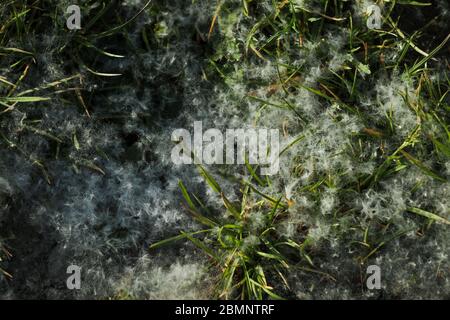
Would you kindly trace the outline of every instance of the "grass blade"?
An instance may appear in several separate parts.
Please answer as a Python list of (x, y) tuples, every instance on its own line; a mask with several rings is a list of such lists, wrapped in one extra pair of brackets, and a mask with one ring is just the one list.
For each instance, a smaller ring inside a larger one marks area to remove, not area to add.
[(412, 207), (408, 209), (409, 212), (414, 213), (440, 223), (450, 225), (450, 221), (446, 219), (428, 211), (423, 210), (419, 208)]

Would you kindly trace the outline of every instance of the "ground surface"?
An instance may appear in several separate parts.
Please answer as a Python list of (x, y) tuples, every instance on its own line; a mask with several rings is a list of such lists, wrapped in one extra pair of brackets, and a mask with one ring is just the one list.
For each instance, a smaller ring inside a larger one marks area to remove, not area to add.
[[(4, 0), (0, 5), (0, 298), (184, 299), (245, 298), (333, 299), (450, 298), (450, 183), (450, 64), (450, 9), (447, 1), (378, 1), (383, 22), (380, 29), (367, 28), (368, 9), (375, 1), (303, 0), (270, 1), (242, 0), (204, 1), (153, 0), (147, 7), (147, 0), (97, 1)], [(265, 128), (281, 130), (282, 151), (279, 174), (265, 177), (252, 165), (176, 165), (171, 161), (172, 131), (178, 128), (192, 129), (194, 121), (203, 121), (203, 128)], [(81, 6), (82, 30), (67, 30), (65, 11), (73, 3)], [(74, 291), (66, 289), (67, 267), (74, 264), (82, 267), (82, 289)], [(366, 289), (366, 269), (370, 264), (381, 267), (381, 290)], [(180, 234), (187, 233), (161, 247), (157, 242)]]

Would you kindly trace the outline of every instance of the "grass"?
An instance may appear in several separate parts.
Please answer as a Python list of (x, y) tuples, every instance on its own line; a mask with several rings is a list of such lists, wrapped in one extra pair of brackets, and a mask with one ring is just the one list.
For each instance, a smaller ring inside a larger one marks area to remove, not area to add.
[[(7, 73), (0, 78), (3, 93), (0, 97), (0, 105), (4, 107), (0, 114), (3, 119), (14, 110), (22, 110), (28, 105), (35, 105), (41, 102), (50, 102), (54, 101), (68, 104), (76, 102), (80, 110), (89, 118), (91, 112), (86, 101), (86, 83), (104, 81), (101, 79), (121, 76), (121, 74), (100, 71), (94, 66), (110, 59), (121, 59), (125, 56), (112, 53), (98, 47), (96, 43), (103, 39), (112, 37), (121, 32), (146, 10), (152, 2), (148, 1), (136, 14), (126, 21), (122, 21), (119, 16), (105, 20), (105, 15), (117, 8), (118, 4), (114, 2), (100, 1), (85, 1), (81, 8), (85, 26), (80, 33), (68, 32), (64, 29), (65, 21), (62, 14), (64, 7), (54, 6), (51, 1), (10, 1), (2, 4), (4, 15), (0, 29), (0, 48), (2, 59), (8, 63)], [(57, 61), (48, 61), (48, 63), (62, 64), (66, 61), (70, 61), (70, 76), (45, 83), (30, 86), (27, 82), (35, 83), (34, 80), (27, 81), (36, 63), (36, 56), (32, 49), (28, 51), (23, 48), (29, 47), (27, 35), (40, 34), (48, 27), (55, 29), (54, 41), (60, 42), (59, 46), (52, 48), (53, 54), (56, 52)], [(25, 118), (15, 129), (27, 131), (35, 135), (56, 143), (54, 157), (60, 158), (59, 150), (70, 148), (78, 151), (79, 145), (76, 141), (76, 136), (59, 134), (55, 134), (44, 128), (40, 129), (27, 124), (29, 120)], [(11, 141), (9, 136), (10, 132), (0, 132), (4, 145), (28, 158), (42, 173), (48, 183), (52, 183), (45, 161), (32, 155), (32, 151), (25, 150), (18, 144)], [(92, 159), (76, 159), (67, 157), (74, 167), (83, 167), (97, 172), (104, 173), (102, 169), (97, 166)], [(9, 47), (11, 39), (17, 40), (17, 47)], [(39, 124), (40, 120), (33, 120), (33, 124)], [(45, 109), (45, 104), (39, 104), (41, 108)], [(94, 10), (90, 9), (95, 5), (99, 6)], [(111, 23), (118, 26), (110, 27)]]
[[(219, 1), (211, 2), (207, 26), (196, 25), (195, 38), (205, 53), (201, 70), (205, 84), (229, 95), (223, 118), (234, 112), (241, 116), (248, 105), (255, 111), (246, 116), (256, 126), (273, 125), (283, 129), (288, 140), (281, 154), (287, 172), (283, 178), (269, 179), (258, 174), (258, 169), (246, 164), (244, 172), (233, 176), (240, 197), (232, 201), (218, 181), (228, 177), (218, 168), (198, 167), (200, 176), (216, 197), (221, 198), (222, 208), (205, 205), (211, 201), (191, 192), (186, 187), (191, 181), (180, 181), (179, 187), (185, 203), (183, 210), (198, 224), (197, 229), (187, 230), (150, 245), (150, 255), (165, 249), (176, 241), (187, 241), (196, 247), (208, 261), (211, 274), (217, 275), (214, 299), (277, 299), (298, 297), (298, 275), (308, 274), (318, 281), (339, 282), (340, 276), (322, 263), (331, 254), (325, 241), (312, 235), (321, 226), (338, 239), (343, 248), (352, 253), (343, 258), (362, 266), (373, 263), (410, 233), (434, 235), (436, 229), (449, 225), (449, 207), (436, 206), (437, 194), (449, 184), (450, 142), (450, 84), (448, 55), (450, 32), (438, 26), (449, 16), (427, 1), (375, 1), (383, 10), (383, 27), (379, 30), (369, 30), (365, 23), (367, 18), (361, 1), (318, 0), (314, 1)], [(158, 85), (145, 78), (139, 80), (130, 72), (115, 71), (111, 66), (131, 58), (144, 65), (148, 52), (170, 48), (169, 41), (178, 41), (168, 26), (157, 22), (165, 5), (160, 1), (145, 1), (131, 12), (122, 8), (118, 1), (85, 1), (82, 6), (84, 28), (79, 32), (66, 32), (61, 14), (62, 9), (48, 1), (11, 0), (1, 4), (0, 37), (0, 137), (2, 152), (12, 152), (27, 160), (48, 185), (57, 184), (59, 178), (51, 166), (58, 159), (78, 173), (86, 170), (107, 177), (110, 173), (102, 166), (118, 156), (100, 146), (84, 144), (79, 131), (62, 129), (57, 124), (64, 121), (55, 107), (76, 109), (72, 114), (83, 125), (107, 122), (118, 127), (130, 117), (126, 112), (109, 113), (106, 100), (117, 91), (125, 92), (131, 88)], [(41, 35), (51, 29), (55, 35), (50, 62), (60, 66), (52, 78), (41, 79), (42, 67), (36, 62), (46, 62), (38, 43), (29, 41), (32, 35)], [(401, 188), (407, 203), (397, 208), (394, 199), (384, 204), (397, 180), (406, 179)], [(370, 200), (386, 205), (389, 212), (401, 211), (402, 218), (364, 211)], [(383, 97), (378, 91), (381, 82), (401, 84)], [(428, 18), (417, 26), (411, 26), (408, 15), (421, 13)], [(361, 125), (357, 132), (339, 129), (345, 119)], [(329, 214), (322, 214), (330, 191), (335, 199)], [(178, 85), (178, 78), (160, 72), (159, 79)], [(347, 138), (324, 146), (326, 137), (343, 135)], [(146, 125), (154, 115), (140, 113), (136, 116)], [(413, 184), (403, 175), (416, 171), (417, 179)], [(431, 190), (436, 198), (414, 201)], [(375, 197), (358, 206), (355, 199), (363, 199), (372, 193)], [(246, 93), (238, 99), (233, 98), (237, 87)], [(131, 31), (138, 25), (140, 37), (137, 41)], [(285, 184), (293, 185), (291, 196), (285, 193)], [(37, 140), (45, 144), (45, 149), (33, 148)], [(284, 232), (287, 225), (295, 225), (295, 232)], [(351, 173), (342, 163), (346, 160), (355, 171)], [(313, 205), (303, 207), (299, 204), (303, 198)], [(369, 172), (363, 170), (369, 162), (375, 167)], [(274, 69), (270, 75), (265, 75), (267, 64)], [(148, 17), (150, 22), (138, 24), (142, 17)], [(192, 90), (190, 84), (183, 87), (182, 92)], [(308, 159), (313, 159), (313, 169), (308, 168)], [(120, 296), (130, 297), (135, 295), (121, 292)], [(334, 165), (327, 167), (323, 161), (329, 161)], [(167, 93), (160, 101), (170, 100)], [(47, 127), (48, 119), (56, 125)], [(7, 277), (12, 276), (0, 268)]]
[[(369, 30), (360, 22), (356, 24), (349, 12), (348, 3), (341, 1), (317, 1), (315, 9), (297, 7), (294, 1), (274, 1), (270, 15), (259, 14), (253, 1), (243, 1), (242, 10), (245, 16), (253, 18), (245, 41), (241, 47), (248, 59), (274, 62), (278, 69), (278, 79), (270, 87), (275, 91), (284, 92), (280, 101), (268, 100), (252, 95), (247, 97), (261, 104), (261, 108), (283, 108), (293, 111), (293, 116), (302, 122), (306, 121), (287, 100), (293, 90), (304, 89), (315, 95), (326, 105), (336, 105), (360, 118), (365, 123), (373, 122), (369, 115), (355, 105), (371, 82), (367, 77), (375, 77), (381, 74), (403, 74), (407, 81), (415, 84), (414, 101), (403, 92), (405, 102), (416, 113), (418, 124), (400, 144), (391, 144), (392, 152), (381, 158), (378, 166), (372, 174), (358, 177), (355, 182), (344, 186), (338, 193), (361, 193), (368, 189), (376, 189), (377, 185), (393, 177), (401, 171), (415, 166), (425, 175), (438, 182), (448, 183), (448, 179), (430, 167), (414, 154), (423, 154), (422, 149), (434, 141), (434, 152), (448, 158), (448, 122), (438, 120), (447, 117), (449, 84), (448, 76), (438, 83), (430, 80), (436, 55), (447, 45), (450, 35), (446, 35), (437, 46), (424, 50), (417, 44), (427, 33), (427, 25), (410, 36), (406, 35), (397, 25), (401, 17), (393, 13), (403, 6), (421, 6), (430, 4), (408, 1), (384, 1), (387, 8), (382, 30)], [(282, 197), (269, 197), (243, 182), (241, 189), (244, 203), (249, 197), (248, 191), (255, 193), (263, 198), (254, 205), (242, 205), (237, 210), (224, 198), (225, 207), (233, 219), (219, 222), (210, 220), (200, 214), (182, 183), (181, 190), (189, 206), (188, 210), (202, 224), (210, 228), (196, 233), (183, 233), (179, 236), (154, 244), (152, 249), (175, 240), (188, 239), (212, 259), (212, 265), (219, 267), (221, 275), (218, 287), (218, 297), (247, 299), (280, 298), (269, 283), (284, 283), (278, 290), (289, 292), (290, 286), (283, 274), (304, 263), (304, 267), (320, 273), (304, 250), (311, 240), (305, 235), (300, 241), (286, 238), (277, 233), (279, 220), (289, 215)], [(346, 28), (348, 35), (345, 49), (353, 59), (340, 70), (332, 71), (318, 79), (313, 87), (306, 86), (297, 80), (303, 73), (303, 69), (282, 61), (294, 61), (289, 56), (293, 39), (300, 39), (293, 44), (301, 50), (303, 41), (320, 41), (325, 29), (333, 28)], [(362, 247), (361, 255), (358, 259), (364, 265), (389, 242), (404, 235), (412, 230), (388, 223), (381, 234), (371, 236), (373, 243), (368, 240), (369, 227), (363, 229), (363, 240), (353, 242)], [(359, 146), (372, 142), (384, 144), (395, 136), (394, 124), (396, 120), (386, 113), (385, 124), (365, 128), (363, 133), (359, 134), (351, 148), (355, 151), (354, 157), (362, 157), (356, 153)], [(264, 227), (256, 234), (249, 230), (245, 219), (261, 210), (261, 206), (267, 206)], [(210, 38), (216, 23), (227, 20), (226, 14), (233, 15), (235, 9), (219, 3), (213, 17), (209, 33)], [(430, 222), (448, 224), (448, 220), (434, 213), (410, 206), (407, 211), (425, 218)], [(328, 175), (303, 188), (304, 192), (317, 193), (323, 192), (323, 185), (339, 178)], [(226, 55), (215, 58), (214, 69), (227, 81), (233, 77), (219, 67), (217, 61), (226, 61)], [(242, 250), (243, 240), (252, 233), (257, 239), (258, 245)], [(390, 63), (385, 62), (383, 57), (400, 46), (400, 55)], [(294, 259), (301, 262), (293, 263), (283, 251), (283, 246), (292, 247)], [(441, 127), (441, 132), (428, 133), (425, 124)], [(211, 183), (209, 174), (206, 179), (216, 192), (221, 192), (216, 183)], [(249, 174), (255, 181), (262, 182), (249, 167)], [(229, 244), (222, 241), (223, 231), (229, 238)], [(435, 134), (439, 135), (445, 144), (436, 141)], [(285, 71), (280, 73), (281, 66)], [(342, 235), (348, 230), (342, 230)], [(431, 115), (438, 113), (437, 117)]]
[[(211, 268), (218, 269), (220, 274), (216, 290), (216, 298), (223, 299), (261, 299), (265, 298), (282, 299), (279, 295), (274, 292), (274, 284), (283, 283), (289, 288), (285, 274), (296, 268), (325, 275), (334, 281), (333, 277), (317, 270), (307, 252), (308, 242), (307, 237), (300, 243), (278, 232), (277, 227), (280, 222), (286, 219), (287, 213), (286, 209), (288, 205), (281, 197), (277, 199), (258, 191), (251, 181), (242, 181), (242, 201), (239, 205), (231, 203), (215, 180), (203, 167), (199, 166), (200, 171), (205, 180), (215, 192), (219, 193), (224, 203), (225, 219), (207, 218), (212, 215), (195, 195), (191, 196), (181, 181), (179, 185), (193, 218), (207, 229), (193, 232), (183, 232), (177, 236), (152, 244), (149, 249), (155, 249), (186, 238), (211, 259)], [(257, 177), (249, 163), (248, 168), (256, 182), (261, 182), (261, 178)]]
[[(106, 173), (94, 163), (93, 156), (86, 158), (80, 152), (80, 143), (75, 132), (56, 132), (42, 125), (46, 110), (54, 103), (62, 105), (64, 109), (69, 105), (76, 105), (81, 116), (91, 117), (87, 88), (87, 83), (97, 81), (101, 78), (115, 76), (111, 73), (94, 71), (96, 63), (103, 59), (118, 59), (124, 57), (98, 48), (95, 43), (104, 38), (109, 38), (122, 30), (149, 6), (150, 1), (135, 16), (120, 24), (120, 17), (115, 22), (110, 19), (105, 24), (104, 15), (117, 7), (118, 3), (103, 1), (95, 11), (89, 8), (98, 1), (85, 1), (82, 8), (83, 13), (90, 13), (83, 16), (85, 27), (81, 33), (69, 33), (64, 28), (65, 22), (62, 15), (64, 8), (51, 1), (3, 1), (0, 5), (0, 58), (2, 62), (2, 69), (0, 79), (0, 120), (2, 124), (0, 131), (0, 144), (3, 152), (17, 153), (29, 162), (39, 172), (39, 176), (50, 185), (57, 179), (48, 164), (51, 160), (65, 159), (68, 166), (77, 171), (81, 168), (102, 174)], [(38, 64), (38, 54), (43, 54), (37, 43), (31, 44), (30, 40), (33, 36), (46, 34), (46, 30), (52, 30), (53, 40), (60, 45), (46, 43), (53, 48), (51, 53), (56, 60), (42, 62), (46, 64), (63, 64), (68, 60), (67, 77), (44, 79), (35, 74), (43, 71)], [(26, 140), (31, 138), (47, 141), (51, 147), (45, 152), (38, 154), (33, 147), (27, 146)], [(14, 277), (1, 266), (13, 256), (0, 242), (0, 272), (10, 280)], [(20, 121), (13, 121), (12, 114), (22, 114)], [(117, 27), (109, 28), (109, 22), (114, 22)], [(96, 153), (103, 155), (102, 150), (97, 148)], [(73, 157), (73, 152), (78, 153)]]
[[(0, 242), (0, 251), (1, 249), (0, 258), (0, 265), (1, 267), (1, 264), (3, 261), (12, 257), (12, 254), (4, 247), (3, 247)], [(0, 272), (4, 276), (7, 278), (12, 279), (13, 277), (12, 275), (2, 268), (0, 267)]]

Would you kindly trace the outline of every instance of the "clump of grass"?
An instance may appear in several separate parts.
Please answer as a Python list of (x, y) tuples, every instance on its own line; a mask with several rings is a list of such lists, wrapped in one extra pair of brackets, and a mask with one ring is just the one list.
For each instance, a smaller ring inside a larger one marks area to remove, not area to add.
[(279, 227), (288, 216), (287, 209), (289, 205), (282, 197), (275, 198), (259, 191), (252, 183), (263, 182), (249, 165), (254, 181), (242, 181), (241, 204), (236, 204), (231, 202), (214, 178), (203, 167), (199, 166), (199, 170), (205, 181), (222, 199), (224, 206), (225, 214), (218, 217), (211, 213), (195, 195), (191, 195), (180, 180), (179, 185), (187, 204), (186, 208), (195, 220), (207, 229), (192, 232), (182, 231), (180, 235), (152, 244), (150, 248), (155, 249), (179, 240), (186, 239), (196, 246), (201, 252), (210, 258), (211, 267), (219, 270), (218, 282), (216, 288), (216, 297), (224, 299), (261, 299), (265, 298), (282, 299), (279, 292), (289, 292), (289, 285), (286, 275), (294, 269), (299, 269), (322, 274), (333, 280), (334, 278), (317, 270), (307, 252), (308, 244), (306, 234), (298, 233), (292, 238), (282, 233)]

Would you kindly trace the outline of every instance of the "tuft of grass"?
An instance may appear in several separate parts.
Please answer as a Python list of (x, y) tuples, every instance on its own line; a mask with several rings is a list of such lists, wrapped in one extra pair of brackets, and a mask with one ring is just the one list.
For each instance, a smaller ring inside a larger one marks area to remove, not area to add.
[[(288, 274), (294, 269), (298, 269), (324, 275), (330, 279), (335, 279), (331, 276), (316, 269), (307, 249), (309, 240), (305, 238), (300, 241), (289, 237), (280, 232), (278, 226), (286, 219), (288, 204), (283, 201), (282, 197), (275, 198), (258, 191), (251, 181), (242, 181), (241, 198), (241, 203), (237, 204), (230, 202), (214, 178), (202, 166), (198, 167), (206, 183), (222, 198), (225, 211), (217, 216), (205, 210), (201, 203), (194, 194), (193, 198), (180, 180), (179, 185), (182, 193), (187, 203), (186, 209), (198, 223), (207, 229), (192, 232), (182, 231), (181, 234), (155, 243), (149, 247), (153, 250), (168, 245), (175, 241), (188, 240), (204, 254), (210, 258), (211, 267), (217, 269), (220, 273), (216, 288), (216, 297), (222, 299), (283, 299), (281, 292), (289, 292)], [(252, 169), (252, 177), (256, 175)], [(301, 234), (296, 236), (301, 239)], [(262, 181), (259, 177), (256, 181)]]

